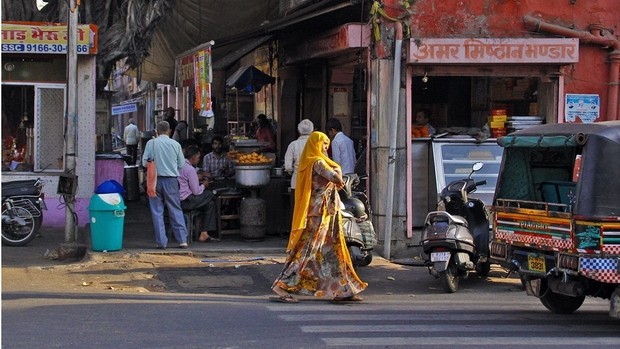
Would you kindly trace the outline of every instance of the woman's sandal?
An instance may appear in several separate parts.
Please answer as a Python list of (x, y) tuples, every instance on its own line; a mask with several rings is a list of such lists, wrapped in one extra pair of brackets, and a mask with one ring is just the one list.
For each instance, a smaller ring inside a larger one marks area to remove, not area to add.
[(361, 296), (357, 295), (352, 295), (354, 296), (344, 297), (335, 297), (333, 300), (333, 301), (338, 303), (349, 302), (359, 302), (363, 301), (363, 298)]
[(298, 300), (294, 298), (289, 294), (288, 295), (282, 296), (273, 297), (269, 297), (269, 300), (273, 302), (288, 303), (299, 303), (299, 300)]

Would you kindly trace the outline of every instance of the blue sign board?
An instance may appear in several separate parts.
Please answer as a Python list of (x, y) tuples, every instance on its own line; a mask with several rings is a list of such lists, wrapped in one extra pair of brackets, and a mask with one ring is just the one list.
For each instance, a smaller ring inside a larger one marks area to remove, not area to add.
[(136, 112), (137, 110), (137, 104), (125, 104), (127, 105), (112, 106), (112, 115), (117, 115), (127, 113)]

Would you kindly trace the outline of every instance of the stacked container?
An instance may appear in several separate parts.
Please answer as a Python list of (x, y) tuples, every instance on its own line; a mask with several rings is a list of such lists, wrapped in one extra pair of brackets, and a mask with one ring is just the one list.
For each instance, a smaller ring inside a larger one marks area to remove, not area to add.
[(492, 109), (488, 121), (491, 132), (493, 138), (498, 138), (506, 135), (506, 131), (507, 111), (506, 109)]

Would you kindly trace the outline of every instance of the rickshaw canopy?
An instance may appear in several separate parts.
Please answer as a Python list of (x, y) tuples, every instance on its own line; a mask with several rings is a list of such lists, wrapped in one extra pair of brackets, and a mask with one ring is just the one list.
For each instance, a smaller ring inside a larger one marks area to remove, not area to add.
[(570, 204), (574, 215), (589, 217), (620, 217), (620, 137), (620, 121), (610, 121), (590, 124), (549, 124), (536, 126), (515, 132), (498, 139), (498, 144), (505, 148), (495, 198), (542, 202), (551, 200), (545, 196), (545, 184), (554, 183), (559, 198), (561, 192), (564, 201), (556, 203)]

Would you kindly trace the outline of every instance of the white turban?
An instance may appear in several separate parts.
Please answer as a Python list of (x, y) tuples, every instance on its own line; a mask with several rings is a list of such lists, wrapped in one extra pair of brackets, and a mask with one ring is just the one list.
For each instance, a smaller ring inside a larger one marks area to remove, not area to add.
[(307, 119), (304, 119), (299, 123), (297, 128), (299, 133), (302, 135), (307, 135), (311, 134), (314, 130), (314, 127), (313, 122)]

